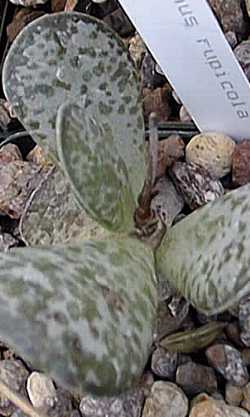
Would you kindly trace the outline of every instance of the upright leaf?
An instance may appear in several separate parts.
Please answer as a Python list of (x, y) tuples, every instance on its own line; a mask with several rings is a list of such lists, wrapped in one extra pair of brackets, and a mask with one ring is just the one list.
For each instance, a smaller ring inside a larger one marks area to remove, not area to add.
[(58, 140), (58, 151), (64, 170), (70, 181), (74, 192), (79, 202), (91, 217), (107, 228), (116, 231), (121, 231), (126, 232), (133, 229), (133, 215), (135, 208), (135, 204), (128, 178), (128, 171), (125, 162), (117, 149), (111, 126), (106, 121), (107, 119), (100, 114), (89, 116), (77, 105), (69, 103), (62, 106), (58, 113), (57, 128)]
[(113, 134), (127, 166), (133, 193), (137, 197), (143, 185), (145, 174), (145, 162), (143, 153), (144, 145), (144, 132), (140, 88), (137, 75), (124, 43), (117, 35), (102, 22), (84, 14), (75, 12), (49, 14), (37, 19), (25, 27), (12, 44), (5, 62), (3, 72), (3, 84), (5, 93), (20, 121), (37, 142), (56, 157), (55, 129), (57, 112), (62, 103), (73, 101), (77, 102), (88, 110), (89, 114), (98, 110), (106, 119), (106, 123), (112, 127)]
[(85, 241), (74, 246), (49, 249), (21, 248), (10, 253), (0, 253), (0, 339), (12, 347), (35, 368), (50, 373), (60, 385), (82, 395), (87, 391), (97, 394), (116, 394), (129, 388), (140, 376), (146, 362), (151, 344), (157, 300), (153, 253), (137, 240), (128, 239), (119, 241)]
[(156, 254), (158, 273), (162, 279), (166, 279), (198, 309), (207, 314), (212, 314), (223, 311), (237, 303), (241, 297), (250, 292), (250, 183), (230, 193), (194, 212), (176, 225), (168, 232)]

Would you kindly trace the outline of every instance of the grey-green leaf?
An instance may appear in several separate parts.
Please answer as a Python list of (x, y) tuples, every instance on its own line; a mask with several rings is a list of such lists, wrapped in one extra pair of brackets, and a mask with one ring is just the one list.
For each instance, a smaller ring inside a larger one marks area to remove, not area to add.
[(49, 373), (62, 386), (81, 395), (87, 391), (97, 394), (112, 395), (126, 390), (139, 379), (147, 360), (152, 341), (153, 326), (156, 312), (157, 296), (153, 254), (140, 242), (132, 238), (127, 240), (85, 241), (73, 246), (47, 249), (29, 248), (21, 248), (9, 253), (0, 253), (0, 339), (10, 346), (35, 368)]
[(12, 44), (5, 62), (3, 70), (3, 83), (5, 94), (21, 122), (37, 143), (42, 146), (56, 157), (56, 118), (59, 107), (64, 103), (74, 101), (83, 106), (88, 114), (95, 113), (97, 109), (106, 119), (106, 123), (111, 127), (116, 141), (128, 168), (133, 194), (137, 197), (143, 185), (146, 170), (144, 156), (144, 128), (139, 79), (123, 41), (107, 26), (102, 22), (84, 14), (75, 12), (48, 14), (37, 19), (25, 27)]
[(178, 223), (168, 232), (156, 254), (158, 273), (162, 279), (166, 279), (188, 300), (199, 310), (207, 314), (212, 314), (223, 311), (237, 303), (240, 299), (250, 291), (250, 183), (230, 193), (194, 212)]
[(33, 193), (30, 198), (22, 215), (19, 226), (19, 230), (23, 241), (30, 246), (63, 244), (64, 243), (74, 241), (81, 239), (98, 238), (104, 238), (108, 233), (88, 216), (84, 210), (79, 207), (75, 199), (69, 183), (61, 171), (54, 166), (46, 176), (41, 184)]
[(135, 204), (128, 178), (128, 171), (125, 163), (116, 146), (112, 128), (107, 122), (107, 119), (102, 117), (100, 113), (89, 116), (78, 105), (69, 103), (69, 104), (62, 105), (58, 113), (57, 127), (58, 141), (58, 153), (65, 172), (72, 185), (72, 188), (78, 200), (82, 206), (92, 218), (105, 227), (113, 231), (127, 232), (133, 229), (134, 224), (133, 219)]

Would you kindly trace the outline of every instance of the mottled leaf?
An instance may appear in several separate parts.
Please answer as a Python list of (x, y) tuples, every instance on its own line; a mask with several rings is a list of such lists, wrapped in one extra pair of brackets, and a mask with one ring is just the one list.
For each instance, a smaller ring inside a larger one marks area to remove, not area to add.
[(70, 181), (73, 189), (79, 202), (91, 217), (104, 226), (112, 230), (126, 232), (133, 229), (133, 215), (135, 208), (135, 203), (133, 199), (131, 188), (128, 179), (128, 172), (125, 163), (116, 146), (112, 128), (100, 113), (88, 117), (83, 109), (76, 105), (69, 103), (61, 107), (58, 113), (57, 127), (58, 139), (58, 152), (63, 165), (64, 170)]
[(128, 389), (140, 376), (147, 360), (152, 341), (153, 326), (156, 312), (157, 296), (153, 254), (150, 250), (137, 240), (131, 238), (126, 240), (86, 241), (64, 248), (20, 248), (9, 253), (0, 253), (0, 339), (11, 347), (36, 369), (50, 374), (58, 384), (81, 395), (88, 391), (97, 394), (113, 395)]
[(100, 226), (87, 216), (84, 210), (79, 207), (75, 199), (69, 184), (62, 172), (56, 168), (52, 168), (36, 190), (32, 194), (22, 215), (19, 226), (19, 230), (23, 241), (29, 246), (62, 244), (74, 240), (104, 237), (107, 232)]
[(166, 279), (188, 300), (199, 310), (207, 314), (212, 314), (223, 311), (237, 303), (240, 299), (250, 291), (250, 184), (229, 193), (215, 201), (194, 212), (178, 223), (168, 232), (156, 254), (158, 273), (162, 279)]
[(145, 174), (144, 145), (144, 129), (138, 77), (123, 41), (107, 26), (102, 22), (84, 14), (75, 12), (47, 14), (47, 15), (37, 19), (25, 27), (13, 43), (9, 51), (3, 70), (3, 85), (6, 96), (11, 103), (18, 118), (37, 143), (56, 156), (55, 129), (57, 112), (61, 104), (71, 101), (78, 102), (90, 115), (97, 110), (106, 118), (106, 122), (112, 129), (114, 137), (126, 163), (131, 181), (133, 194), (137, 197), (143, 185)]

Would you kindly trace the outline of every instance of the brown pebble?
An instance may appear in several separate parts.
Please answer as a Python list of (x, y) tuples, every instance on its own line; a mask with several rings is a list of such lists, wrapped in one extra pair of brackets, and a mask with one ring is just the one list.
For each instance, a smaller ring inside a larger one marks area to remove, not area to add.
[(241, 404), (241, 407), (245, 409), (249, 412), (250, 412), (250, 383), (249, 383), (244, 387), (243, 392), (243, 400)]
[(225, 389), (225, 399), (228, 404), (234, 406), (239, 406), (241, 402), (243, 399), (243, 388), (241, 387), (236, 386), (230, 383), (227, 383)]
[(215, 373), (213, 369), (207, 366), (205, 366), (191, 362), (185, 363), (187, 364), (182, 365), (177, 368), (176, 377), (176, 383), (181, 386), (185, 393), (191, 395), (197, 394), (203, 392), (212, 393), (217, 390), (217, 381)]
[(174, 134), (165, 139), (164, 139), (159, 142), (158, 160), (157, 171), (157, 177), (163, 176), (166, 172), (166, 169), (173, 165), (176, 161), (184, 157), (184, 150), (185, 146), (184, 142), (178, 134)]
[(209, 362), (218, 372), (222, 374), (225, 379), (235, 385), (240, 386), (244, 386), (248, 381), (249, 377), (247, 367), (243, 360), (239, 351), (233, 347), (227, 344), (217, 344), (211, 346), (206, 349), (206, 355)]
[(246, 140), (236, 145), (233, 153), (232, 172), (232, 179), (234, 184), (237, 185), (243, 185), (249, 182), (250, 182), (250, 162), (249, 164), (250, 158), (250, 140)]
[(146, 120), (148, 120), (149, 116), (152, 112), (156, 113), (157, 117), (159, 123), (168, 121), (171, 114), (170, 99), (170, 90), (168, 85), (166, 86), (160, 87), (153, 90), (148, 89), (144, 89), (144, 94), (146, 94), (143, 99), (144, 115)]
[(235, 407), (227, 405), (224, 401), (211, 399), (199, 402), (193, 407), (190, 414), (189, 413), (189, 417), (249, 417), (248, 413), (242, 409), (238, 407)]

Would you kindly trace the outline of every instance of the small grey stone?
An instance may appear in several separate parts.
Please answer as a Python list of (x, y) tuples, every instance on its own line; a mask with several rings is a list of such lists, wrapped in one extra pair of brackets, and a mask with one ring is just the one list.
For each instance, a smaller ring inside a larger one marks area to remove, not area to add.
[(181, 388), (174, 384), (169, 382), (158, 381), (153, 384), (150, 396), (146, 399), (143, 411), (142, 417), (186, 417), (188, 410), (188, 400)]
[[(22, 396), (26, 396), (25, 384), (29, 374), (25, 367), (19, 361), (15, 360), (4, 360), (0, 362), (0, 379), (10, 387), (14, 391), (22, 395)], [(16, 406), (7, 399), (0, 394), (0, 414), (7, 417), (11, 415), (16, 410)]]
[(175, 187), (170, 179), (166, 177), (161, 177), (157, 182), (155, 186), (155, 190), (158, 194), (151, 200), (151, 209), (155, 216), (159, 218), (163, 221), (167, 228), (171, 227), (172, 224), (175, 218), (181, 211), (184, 206), (184, 200), (177, 191)]
[(192, 395), (204, 392), (211, 394), (217, 390), (217, 381), (215, 373), (213, 369), (209, 367), (198, 364), (191, 362), (182, 365), (177, 368), (176, 377), (176, 383), (188, 394)]
[(56, 395), (55, 397), (48, 398), (46, 401), (46, 413), (48, 417), (69, 417), (69, 416), (73, 410), (72, 399), (71, 394), (67, 391), (64, 390), (60, 388), (57, 388)]
[(164, 378), (166, 378), (173, 381), (174, 380), (177, 367), (178, 359), (178, 353), (169, 352), (163, 348), (158, 347), (153, 353), (151, 361), (151, 368), (154, 373), (158, 376)]
[(243, 360), (239, 351), (233, 347), (227, 344), (217, 344), (211, 346), (206, 349), (206, 355), (210, 364), (220, 373), (221, 373), (226, 380), (237, 386), (241, 386), (245, 385), (248, 381), (249, 377), (247, 367)]
[(118, 396), (114, 397), (96, 397), (89, 395), (84, 396), (80, 403), (80, 411), (84, 417), (138, 417), (141, 415), (142, 405), (144, 397), (141, 389), (134, 390), (135, 391)]

